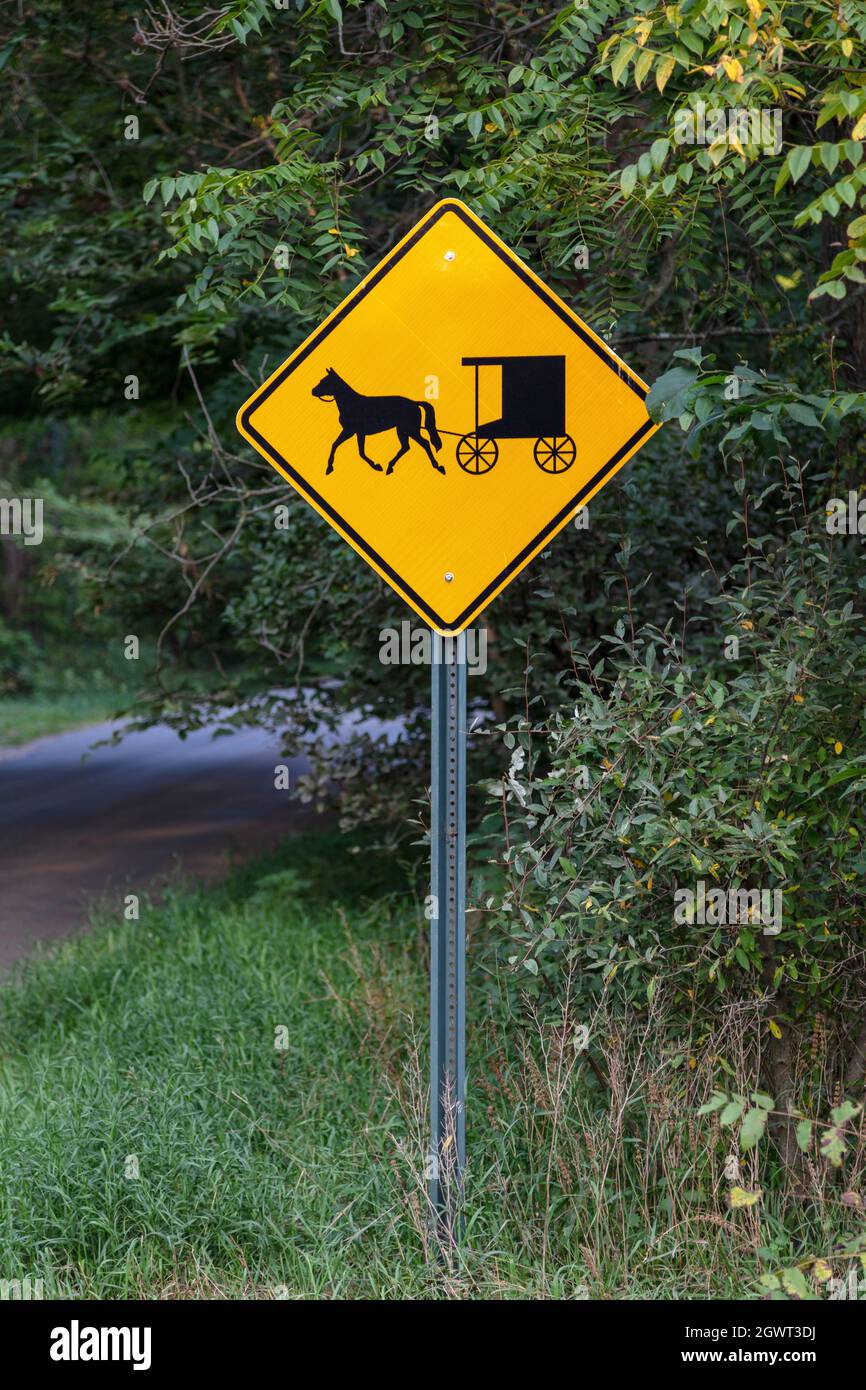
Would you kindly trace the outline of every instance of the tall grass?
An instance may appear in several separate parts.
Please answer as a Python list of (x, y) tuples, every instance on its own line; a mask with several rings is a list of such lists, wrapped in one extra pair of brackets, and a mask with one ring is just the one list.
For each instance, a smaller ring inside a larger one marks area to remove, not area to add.
[[(92, 933), (33, 961), (2, 992), (0, 1084), (0, 1279), (42, 1278), (46, 1293), (87, 1297), (402, 1298), (749, 1297), (760, 1268), (831, 1246), (852, 1216), (827, 1189), (796, 1197), (766, 1181), (759, 1156), (746, 1159), (743, 1182), (766, 1185), (759, 1207), (731, 1213), (725, 1200), (728, 1135), (695, 1111), (712, 1087), (712, 1068), (682, 1060), (666, 1045), (664, 996), (641, 1021), (618, 1015), (611, 999), (589, 1021), (590, 1048), (577, 1047), (578, 1000), (555, 1029), (514, 1017), (478, 987), (471, 1008), (465, 1238), (449, 1262), (432, 1245), (424, 1179), (426, 1149), (426, 947), (421, 910), (400, 872), (337, 839), (318, 838), (292, 842), (268, 863), (243, 869), (217, 890), (178, 889), (132, 924), (105, 912)], [(735, 1025), (730, 1021), (714, 1044), (736, 1062)]]

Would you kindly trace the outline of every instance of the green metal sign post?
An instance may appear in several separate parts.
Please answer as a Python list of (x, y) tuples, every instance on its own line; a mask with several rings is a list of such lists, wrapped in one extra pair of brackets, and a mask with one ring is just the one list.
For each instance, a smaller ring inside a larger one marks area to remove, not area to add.
[(430, 913), (431, 929), (430, 982), (431, 1020), (431, 1142), (428, 1169), (430, 1199), (440, 1236), (451, 1244), (459, 1229), (465, 1149), (465, 1034), (466, 752), (466, 632), (454, 637), (432, 636), (431, 891)]

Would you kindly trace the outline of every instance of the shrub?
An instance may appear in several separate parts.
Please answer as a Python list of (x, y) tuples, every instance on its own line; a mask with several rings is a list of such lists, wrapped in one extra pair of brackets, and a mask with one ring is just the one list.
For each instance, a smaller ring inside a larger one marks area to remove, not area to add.
[[(735, 525), (743, 528), (743, 557), (718, 583), (704, 615), (691, 621), (683, 600), (681, 620), (662, 629), (639, 623), (631, 607), (589, 651), (572, 651), (572, 675), (562, 678), (568, 706), (501, 726), (512, 757), (508, 773), (494, 789), (506, 828), (505, 889), (487, 902), (503, 933), (495, 949), (508, 963), (517, 1006), (560, 1015), (566, 983), (577, 989), (586, 1019), (602, 999), (615, 999), (628, 1016), (644, 1016), (661, 981), (678, 1006), (664, 1041), (672, 1064), (730, 1072), (730, 1060), (712, 1050), (726, 1007), (748, 1006), (747, 1041), (756, 1077), (787, 1116), (805, 1079), (817, 1077), (816, 1105), (839, 1087), (853, 1092), (862, 1085), (866, 1060), (863, 875), (866, 736), (861, 691), (866, 678), (859, 549), (827, 534), (823, 512), (804, 512), (801, 470), (792, 464), (751, 503), (745, 489)], [(807, 1055), (816, 1025), (826, 1041), (818, 1076)], [(786, 1161), (795, 1161), (792, 1125), (776, 1125)], [(761, 535), (755, 522), (772, 507), (775, 535)], [(761, 889), (764, 900), (739, 895)]]

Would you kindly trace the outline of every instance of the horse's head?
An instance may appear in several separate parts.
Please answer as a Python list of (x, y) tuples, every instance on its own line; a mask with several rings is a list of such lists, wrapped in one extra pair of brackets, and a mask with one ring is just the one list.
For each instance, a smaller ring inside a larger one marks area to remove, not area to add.
[(339, 386), (341, 380), (333, 368), (328, 368), (325, 374), (321, 380), (312, 390), (311, 394), (315, 397), (325, 400), (333, 400), (335, 393), (335, 387)]

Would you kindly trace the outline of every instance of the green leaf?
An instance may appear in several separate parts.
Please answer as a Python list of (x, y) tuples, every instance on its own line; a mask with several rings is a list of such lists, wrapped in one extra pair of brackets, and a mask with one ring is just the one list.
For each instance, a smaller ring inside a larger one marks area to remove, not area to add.
[(791, 149), (788, 156), (788, 163), (793, 181), (797, 183), (811, 163), (812, 147), (808, 146), (799, 146)]
[(627, 166), (622, 170), (620, 178), (620, 184), (621, 190), (624, 196), (629, 196), (636, 186), (637, 181), (638, 169), (636, 164), (632, 164)]
[(483, 117), (481, 112), (477, 111), (472, 111), (467, 118), (467, 124), (470, 134), (473, 138), (477, 138), (483, 127)]
[(697, 380), (697, 372), (678, 365), (665, 373), (655, 381), (647, 397), (646, 406), (652, 416), (656, 419), (655, 412), (665, 409), (665, 418), (680, 414), (682, 404), (681, 397)]
[(703, 1115), (717, 1111), (723, 1106), (727, 1104), (729, 1099), (726, 1093), (722, 1092), (714, 1092), (709, 1102), (700, 1107), (697, 1112), (698, 1115)]
[(829, 173), (833, 173), (838, 165), (840, 156), (840, 150), (838, 145), (826, 142), (818, 146), (822, 163)]
[(670, 140), (666, 138), (654, 140), (651, 146), (649, 153), (652, 166), (654, 170), (659, 170), (662, 166), (666, 158), (670, 148)]
[(823, 1132), (820, 1139), (819, 1147), (821, 1155), (835, 1167), (840, 1167), (847, 1148), (842, 1130), (837, 1126), (832, 1126)]
[(844, 1101), (841, 1105), (831, 1110), (831, 1119), (835, 1125), (845, 1125), (852, 1119), (859, 1114), (862, 1107), (849, 1101)]
[(736, 1122), (741, 1116), (745, 1108), (746, 1102), (744, 1098), (740, 1097), (735, 1097), (726, 1104), (719, 1117), (720, 1125), (726, 1127)]
[(767, 1121), (768, 1112), (762, 1108), (757, 1106), (750, 1109), (746, 1114), (740, 1132), (740, 1148), (745, 1151), (754, 1147), (763, 1136)]
[(793, 419), (799, 423), (812, 428), (824, 428), (812, 408), (799, 402), (785, 402), (784, 411)]

